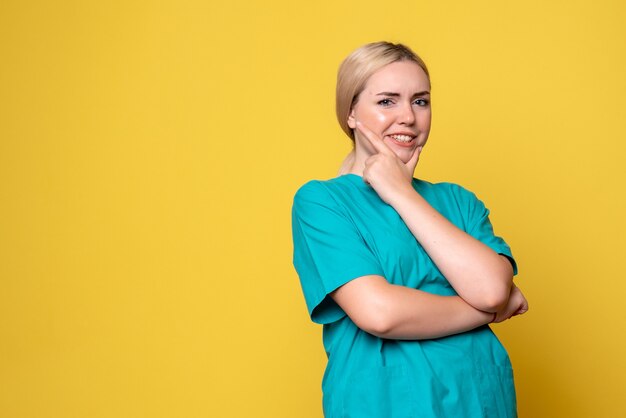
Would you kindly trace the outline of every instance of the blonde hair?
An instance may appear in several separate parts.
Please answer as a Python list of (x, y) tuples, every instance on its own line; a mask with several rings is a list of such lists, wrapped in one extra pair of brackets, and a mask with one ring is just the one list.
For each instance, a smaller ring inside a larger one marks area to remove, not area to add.
[[(430, 80), (428, 69), (423, 60), (408, 47), (400, 43), (396, 44), (384, 41), (367, 44), (357, 49), (345, 58), (338, 69), (336, 91), (336, 113), (338, 121), (342, 129), (348, 136), (354, 144), (355, 139), (353, 130), (348, 126), (348, 117), (353, 107), (356, 103), (368, 80), (374, 73), (393, 62), (406, 60), (414, 62), (419, 65)], [(354, 161), (354, 147), (344, 160), (339, 171), (339, 175), (345, 174)]]

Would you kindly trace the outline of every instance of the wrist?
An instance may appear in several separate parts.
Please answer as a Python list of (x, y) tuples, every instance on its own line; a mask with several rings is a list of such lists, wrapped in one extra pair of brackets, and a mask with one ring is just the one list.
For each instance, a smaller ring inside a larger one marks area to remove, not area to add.
[(411, 183), (406, 185), (394, 195), (394, 200), (389, 204), (396, 209), (402, 217), (402, 212), (414, 213), (416, 205), (420, 206), (419, 205), (426, 202), (422, 197), (415, 189)]

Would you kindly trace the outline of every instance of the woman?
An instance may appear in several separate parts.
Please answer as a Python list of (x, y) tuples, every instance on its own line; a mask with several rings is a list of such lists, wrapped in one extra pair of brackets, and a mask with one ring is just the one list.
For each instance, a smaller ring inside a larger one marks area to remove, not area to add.
[(512, 281), (518, 269), (506, 242), (493, 233), (488, 210), (474, 194), (454, 183), (433, 184), (412, 176), (429, 134), (431, 117), (429, 73), (423, 61), (405, 45), (380, 42), (359, 47), (342, 62), (338, 73), (336, 106), (339, 123), (355, 145), (345, 160), (338, 177), (326, 181), (311, 180), (297, 190), (293, 204), (294, 265), (299, 275), (311, 320), (324, 325), (323, 341), (329, 359), (322, 383), (325, 417), (517, 417), (513, 374), (507, 353), (487, 324), (527, 312), (526, 299)]

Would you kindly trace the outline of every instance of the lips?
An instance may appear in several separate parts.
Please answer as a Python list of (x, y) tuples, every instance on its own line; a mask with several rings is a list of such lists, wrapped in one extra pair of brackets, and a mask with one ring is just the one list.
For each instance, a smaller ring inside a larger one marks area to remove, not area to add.
[(409, 142), (416, 136), (405, 134), (392, 134), (394, 135), (389, 135), (391, 138), (397, 141), (402, 142)]
[(392, 140), (392, 142), (393, 142), (399, 146), (406, 147), (411, 147), (416, 137), (417, 136), (410, 133), (397, 133), (395, 134), (388, 135), (386, 136)]

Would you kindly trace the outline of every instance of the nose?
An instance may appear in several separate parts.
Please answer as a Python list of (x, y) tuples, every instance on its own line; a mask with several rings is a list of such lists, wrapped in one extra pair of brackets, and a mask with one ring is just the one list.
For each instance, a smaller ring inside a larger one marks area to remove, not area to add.
[(415, 122), (415, 115), (413, 107), (411, 103), (404, 103), (399, 109), (398, 122), (407, 125), (413, 125)]

